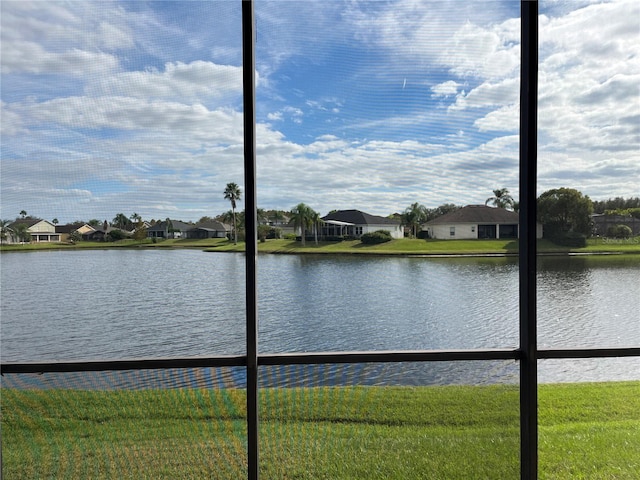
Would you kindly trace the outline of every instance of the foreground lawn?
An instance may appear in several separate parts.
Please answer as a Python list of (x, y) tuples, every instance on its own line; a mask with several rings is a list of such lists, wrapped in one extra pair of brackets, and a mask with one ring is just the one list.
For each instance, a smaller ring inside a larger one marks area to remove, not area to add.
[[(369, 387), (290, 389), (264, 389), (260, 396), (260, 437), (261, 479), (519, 479), (519, 442), (518, 389), (512, 386), (452, 387)], [(148, 478), (239, 479), (246, 475), (245, 395), (241, 390), (60, 391), (2, 390), (3, 479), (57, 478)], [(640, 470), (640, 382), (540, 386), (540, 479), (633, 479)]]

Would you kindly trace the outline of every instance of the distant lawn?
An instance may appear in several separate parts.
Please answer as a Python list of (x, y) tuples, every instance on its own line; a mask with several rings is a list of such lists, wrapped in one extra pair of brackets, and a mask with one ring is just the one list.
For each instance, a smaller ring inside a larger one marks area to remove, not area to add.
[[(327, 253), (344, 254), (376, 254), (433, 255), (515, 255), (518, 251), (518, 242), (514, 240), (473, 240), (397, 239), (386, 243), (375, 245), (366, 245), (358, 240), (335, 242), (320, 242), (316, 245), (314, 241), (307, 241), (305, 247), (299, 241), (291, 240), (269, 240), (257, 243), (259, 252), (268, 253), (314, 253), (323, 254)], [(538, 253), (619, 253), (640, 254), (640, 236), (630, 240), (616, 242), (612, 240), (590, 239), (586, 248), (572, 248), (559, 246), (547, 240), (539, 240), (537, 244)], [(236, 245), (231, 242), (224, 242), (206, 251), (244, 251), (245, 247), (244, 243), (240, 242)]]
[[(261, 478), (277, 480), (302, 479), (511, 479), (519, 478), (519, 407), (517, 386), (493, 386), (401, 387), (365, 387), (265, 389), (260, 392), (260, 440)], [(244, 390), (231, 389), (215, 390), (194, 389), (172, 390), (108, 391), (17, 390), (2, 388), (3, 475), (5, 479), (58, 478), (125, 478), (240, 479), (246, 476), (246, 399)], [(585, 384), (545, 385), (539, 386), (539, 439), (540, 479), (636, 479), (640, 468), (640, 381)]]
[[(258, 242), (258, 252), (268, 253), (296, 254), (300, 253), (337, 254), (417, 255), (517, 255), (519, 243), (515, 240), (471, 240), (399, 239), (376, 245), (366, 245), (358, 240), (331, 242), (320, 242), (316, 245), (312, 239), (303, 248), (301, 242), (293, 240), (279, 240), (271, 239), (264, 242)], [(126, 240), (115, 242), (80, 242), (74, 245), (53, 243), (37, 243), (21, 245), (2, 245), (1, 251), (22, 251), (51, 249), (158, 248), (198, 248), (209, 251), (234, 252), (245, 252), (245, 242), (234, 243), (228, 239), (170, 239), (153, 241), (149, 239), (142, 241)], [(548, 254), (583, 253), (617, 253), (640, 254), (640, 236), (629, 239), (621, 240), (596, 238), (588, 240), (586, 248), (570, 248), (557, 245), (547, 240), (539, 240), (537, 244), (538, 253)]]

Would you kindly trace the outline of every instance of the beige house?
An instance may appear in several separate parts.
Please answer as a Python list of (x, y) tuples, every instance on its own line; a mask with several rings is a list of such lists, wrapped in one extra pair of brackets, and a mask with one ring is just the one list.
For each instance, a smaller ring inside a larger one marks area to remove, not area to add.
[[(15, 232), (16, 227), (20, 225), (25, 225), (31, 237), (30, 241), (35, 243), (40, 242), (60, 242), (60, 234), (56, 232), (56, 228), (54, 224), (46, 220), (28, 217), (29, 218), (19, 219), (12, 223), (10, 227)], [(9, 243), (16, 243), (20, 242), (15, 233), (10, 235), (7, 239)]]
[(85, 223), (74, 223), (76, 224), (56, 225), (56, 233), (60, 234), (60, 242), (68, 242), (69, 238), (72, 233), (76, 232), (82, 236), (91, 233), (95, 231), (95, 229), (89, 225)]
[[(460, 209), (441, 216), (422, 225), (422, 230), (427, 232), (429, 238), (438, 239), (517, 239), (519, 235), (519, 214), (515, 212), (501, 208), (490, 207), (485, 205), (469, 205)], [(538, 222), (536, 232), (536, 238), (542, 238), (542, 225)]]

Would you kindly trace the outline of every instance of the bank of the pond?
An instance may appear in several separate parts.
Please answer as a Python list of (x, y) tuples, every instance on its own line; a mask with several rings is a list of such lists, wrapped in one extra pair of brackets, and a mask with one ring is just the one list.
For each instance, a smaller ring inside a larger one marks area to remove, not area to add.
[[(519, 470), (519, 397), (517, 386), (494, 385), (490, 386), (398, 387), (335, 387), (300, 389), (263, 389), (260, 395), (260, 470), (262, 479), (302, 479), (517, 478)], [(44, 478), (243, 478), (246, 474), (246, 398), (244, 389), (198, 390), (191, 389), (126, 391), (18, 390), (4, 388), (2, 393), (3, 474), (6, 479)], [(540, 479), (607, 478), (634, 479), (640, 469), (640, 382), (540, 385), (539, 390), (539, 447)]]
[[(386, 243), (375, 245), (366, 245), (358, 240), (335, 242), (307, 242), (303, 247), (299, 241), (289, 240), (269, 240), (258, 243), (258, 251), (262, 253), (283, 254), (328, 254), (434, 256), (518, 256), (518, 242), (514, 240), (445, 240), (397, 239)], [(626, 242), (616, 242), (604, 239), (590, 239), (586, 247), (582, 248), (572, 248), (559, 246), (547, 240), (539, 240), (537, 244), (537, 250), (539, 254), (555, 255), (604, 254), (640, 254), (640, 239), (632, 239)], [(218, 251), (227, 252), (245, 252), (245, 244), (240, 241), (237, 245), (232, 242), (221, 242), (204, 250), (210, 252)]]
[[(518, 256), (518, 242), (514, 240), (472, 240), (398, 239), (378, 245), (366, 245), (358, 240), (350, 240), (331, 242), (318, 242), (308, 241), (304, 246), (297, 240), (271, 239), (258, 243), (258, 253), (283, 254), (339, 254), (362, 255), (445, 256)], [(1, 252), (42, 250), (135, 248), (164, 249), (182, 248), (199, 249), (209, 252), (245, 252), (245, 242), (234, 243), (226, 239), (168, 239), (156, 241), (146, 240), (141, 242), (129, 240), (114, 242), (79, 242), (75, 244), (46, 243), (16, 244), (3, 244), (0, 248)], [(601, 238), (589, 239), (585, 248), (572, 248), (557, 245), (547, 240), (538, 240), (537, 249), (539, 254), (557, 255), (582, 254), (625, 254), (640, 255), (640, 236), (623, 240)]]

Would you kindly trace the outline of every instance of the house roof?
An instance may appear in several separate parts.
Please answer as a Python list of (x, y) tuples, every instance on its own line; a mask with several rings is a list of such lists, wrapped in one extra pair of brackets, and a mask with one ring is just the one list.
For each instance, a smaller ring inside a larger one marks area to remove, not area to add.
[(501, 208), (490, 207), (485, 205), (468, 205), (460, 209), (446, 214), (425, 223), (425, 225), (434, 225), (464, 223), (467, 224), (471, 223), (480, 224), (484, 223), (491, 224), (519, 224), (519, 215), (515, 212)]
[(323, 221), (331, 220), (358, 225), (399, 225), (398, 221), (386, 217), (376, 216), (355, 209), (353, 210), (342, 210), (334, 212), (322, 217)]
[[(186, 231), (194, 226), (177, 220), (171, 220), (174, 229), (177, 229), (181, 231)], [(167, 221), (161, 221), (152, 226), (147, 229), (149, 231), (165, 231), (167, 228)]]
[(199, 229), (211, 231), (230, 231), (231, 227), (221, 222), (214, 220), (209, 221), (201, 222), (192, 227), (191, 230)]
[(26, 225), (28, 229), (29, 228), (42, 221), (46, 222), (53, 226), (53, 224), (52, 223), (42, 219), (31, 217), (27, 217), (23, 218), (17, 219), (9, 225), (11, 226), (9, 227), (14, 227), (21, 224)]
[(88, 224), (81, 222), (77, 222), (75, 223), (68, 224), (62, 225), (56, 225), (55, 229), (56, 233), (71, 233), (85, 226), (92, 228)]

